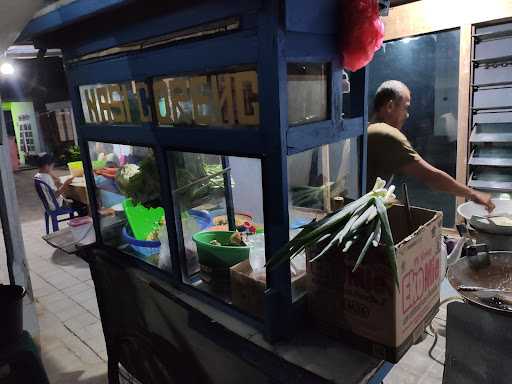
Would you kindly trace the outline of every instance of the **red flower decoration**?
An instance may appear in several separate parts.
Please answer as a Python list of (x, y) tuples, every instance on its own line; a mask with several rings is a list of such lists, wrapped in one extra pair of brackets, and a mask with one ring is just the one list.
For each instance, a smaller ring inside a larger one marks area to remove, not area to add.
[(375, 52), (381, 47), (384, 37), (384, 26), (379, 13), (378, 2), (375, 0), (343, 0), (342, 14), (340, 50), (341, 54), (341, 63), (345, 69), (352, 71), (356, 71), (367, 65), (373, 58)]

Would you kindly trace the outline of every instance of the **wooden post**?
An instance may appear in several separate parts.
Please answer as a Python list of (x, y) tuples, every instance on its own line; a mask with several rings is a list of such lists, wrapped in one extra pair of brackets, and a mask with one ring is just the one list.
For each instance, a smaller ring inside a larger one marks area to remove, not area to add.
[(2, 138), (0, 146), (0, 215), (6, 252), (6, 260), (10, 284), (17, 284), (22, 286), (26, 289), (27, 293), (24, 299), (23, 314), (24, 329), (29, 331), (34, 336), (38, 331), (38, 323), (35, 309), (30, 277), (26, 260), (24, 244), (21, 228), (15, 185), (11, 163), (10, 154), (10, 148), (3, 117), (3, 113), (0, 113), (0, 134)]
[(331, 188), (330, 163), (329, 165), (330, 158), (330, 154), (329, 145), (325, 145), (321, 147), (322, 181), (324, 187), (323, 198), (323, 202), (324, 210), (329, 213), (332, 212), (331, 205)]
[[(456, 180), (465, 185), (467, 182), (468, 140), (470, 127), (470, 102), (471, 80), (471, 63), (472, 41), (472, 26), (468, 24), (462, 26), (460, 30), (459, 70), (458, 117), (457, 142), (457, 155)], [(465, 199), (457, 196), (456, 201), (457, 206), (463, 203)]]

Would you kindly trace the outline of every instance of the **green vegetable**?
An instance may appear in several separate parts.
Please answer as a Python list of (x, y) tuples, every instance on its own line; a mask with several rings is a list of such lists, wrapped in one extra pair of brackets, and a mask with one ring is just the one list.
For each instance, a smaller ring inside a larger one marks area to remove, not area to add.
[(66, 159), (67, 162), (71, 162), (80, 161), (81, 159), (80, 147), (79, 147), (75, 145), (71, 145), (67, 150), (65, 155)]
[(319, 221), (314, 221), (303, 227), (302, 231), (279, 250), (267, 263), (268, 269), (273, 269), (286, 260), (290, 260), (311, 246), (316, 246), (318, 253), (310, 262), (316, 261), (334, 248), (341, 249), (342, 254), (347, 252), (355, 242), (365, 242), (352, 271), (356, 271), (363, 260), (371, 244), (376, 248), (382, 239), (384, 247), (393, 275), (396, 285), (399, 286), (395, 249), (391, 230), (387, 214), (387, 207), (394, 198), (394, 185), (387, 190), (384, 188), (385, 182), (379, 178), (371, 192)]
[(127, 197), (132, 199), (134, 205), (139, 203), (148, 208), (156, 208), (161, 206), (160, 195), (160, 178), (158, 168), (155, 159), (153, 155), (149, 155), (141, 161), (138, 167), (138, 171), (134, 173), (135, 169), (124, 167), (119, 170), (116, 179), (121, 190)]

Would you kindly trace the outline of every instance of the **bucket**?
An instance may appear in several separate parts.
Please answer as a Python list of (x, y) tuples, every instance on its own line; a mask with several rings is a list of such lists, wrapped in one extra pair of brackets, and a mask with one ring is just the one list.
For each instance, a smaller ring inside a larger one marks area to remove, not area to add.
[(68, 224), (71, 229), (72, 236), (75, 242), (79, 244), (90, 244), (95, 242), (95, 231), (94, 231), (92, 218), (88, 216), (83, 216), (85, 217), (80, 217), (69, 220)]
[(147, 258), (156, 254), (159, 254), (161, 245), (160, 241), (143, 240), (139, 240), (134, 237), (133, 236), (130, 230), (127, 226), (124, 226), (122, 230), (122, 237), (125, 242), (130, 245), (132, 249), (133, 249), (143, 257), (143, 258)]
[(84, 176), (84, 172), (83, 165), (82, 161), (74, 161), (76, 162), (71, 162), (67, 163), (69, 170), (70, 174), (75, 177), (80, 177)]
[(0, 317), (0, 346), (3, 346), (15, 341), (21, 336), (23, 328), (23, 298), (26, 292), (23, 287), (16, 285), (0, 285), (0, 306), (2, 314)]

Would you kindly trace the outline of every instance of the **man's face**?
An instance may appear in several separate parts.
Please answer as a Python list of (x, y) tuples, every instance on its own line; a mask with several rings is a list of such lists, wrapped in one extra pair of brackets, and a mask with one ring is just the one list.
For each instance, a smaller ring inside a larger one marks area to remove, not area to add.
[(402, 97), (396, 100), (389, 101), (387, 107), (386, 106), (389, 121), (391, 125), (400, 130), (402, 129), (405, 123), (409, 116), (408, 110), (411, 102), (411, 98), (410, 91), (405, 88), (402, 92)]

